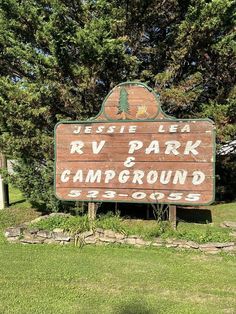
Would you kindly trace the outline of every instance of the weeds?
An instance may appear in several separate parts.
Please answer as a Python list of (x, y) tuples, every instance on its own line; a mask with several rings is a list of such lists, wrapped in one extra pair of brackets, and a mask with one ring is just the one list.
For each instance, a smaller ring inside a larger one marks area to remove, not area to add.
[(50, 217), (47, 219), (45, 219), (31, 225), (32, 227), (36, 227), (42, 230), (47, 230), (51, 231), (56, 228), (60, 228), (72, 234), (80, 233), (86, 231), (90, 229), (89, 220), (87, 215), (82, 215), (84, 216), (71, 216), (67, 217), (63, 216), (56, 216)]
[[(138, 235), (144, 239), (151, 240), (157, 237), (182, 239), (189, 240), (200, 243), (213, 242), (227, 242), (231, 240), (228, 230), (223, 230), (218, 227), (213, 226), (209, 224), (205, 225), (184, 224), (180, 224), (177, 230), (174, 231), (169, 221), (147, 221), (121, 218), (118, 213), (114, 214), (111, 212), (106, 213), (108, 214), (98, 216), (96, 220), (90, 221), (87, 215), (79, 216), (71, 216), (67, 217), (63, 216), (54, 216), (36, 223), (31, 227), (36, 227), (42, 230), (47, 230), (51, 231), (56, 228), (60, 228), (74, 235), (96, 228), (109, 229), (128, 236), (131, 235)], [(83, 245), (79, 238), (75, 240), (75, 244), (81, 246)]]

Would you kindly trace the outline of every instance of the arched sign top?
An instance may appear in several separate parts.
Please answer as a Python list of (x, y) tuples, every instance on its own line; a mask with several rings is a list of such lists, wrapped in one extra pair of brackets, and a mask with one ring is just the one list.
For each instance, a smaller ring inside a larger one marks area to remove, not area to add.
[(154, 91), (143, 83), (135, 82), (126, 82), (118, 85), (112, 89), (105, 99), (103, 103), (101, 111), (95, 119), (98, 120), (119, 121), (126, 120), (137, 120), (135, 121), (144, 120), (148, 120), (163, 119), (169, 117), (164, 114), (161, 108), (159, 97)]

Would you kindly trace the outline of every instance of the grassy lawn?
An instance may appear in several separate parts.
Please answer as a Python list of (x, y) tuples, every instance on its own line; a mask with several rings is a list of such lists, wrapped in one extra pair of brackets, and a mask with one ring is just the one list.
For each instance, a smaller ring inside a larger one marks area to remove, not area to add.
[(236, 307), (236, 276), (235, 257), (226, 255), (208, 256), (201, 253), (189, 252), (177, 252), (167, 249), (143, 249), (123, 247), (85, 247), (81, 249), (76, 247), (7, 245), (0, 244), (0, 313), (117, 313), (121, 314), (166, 313), (235, 313)]
[[(0, 211), (0, 313), (22, 314), (27, 313), (105, 313), (119, 314), (194, 313), (236, 313), (236, 256), (226, 254), (208, 255), (200, 252), (188, 251), (178, 251), (162, 248), (136, 248), (124, 246), (85, 246), (81, 249), (73, 246), (31, 245), (7, 244), (1, 232), (8, 226), (28, 221), (40, 215), (26, 202), (22, 200), (22, 196), (11, 189), (11, 200), (12, 204), (10, 208)], [(211, 206), (213, 221), (211, 228), (219, 228), (219, 223), (225, 220), (235, 220), (236, 203), (230, 204)], [(193, 224), (181, 222), (178, 229), (204, 233), (207, 225)], [(130, 225), (134, 229), (152, 229), (156, 221), (146, 221), (145, 226), (139, 221), (128, 220), (122, 223)]]

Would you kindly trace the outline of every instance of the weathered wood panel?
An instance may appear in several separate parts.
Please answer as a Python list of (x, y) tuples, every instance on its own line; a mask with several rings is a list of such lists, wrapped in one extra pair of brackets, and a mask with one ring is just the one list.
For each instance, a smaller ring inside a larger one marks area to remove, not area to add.
[[(203, 153), (196, 156), (188, 156), (188, 161), (186, 161), (186, 157), (182, 155), (175, 156), (162, 154), (155, 155), (151, 155), (148, 157), (148, 161), (151, 162), (157, 161), (162, 162), (175, 162), (179, 161), (186, 162), (193, 162), (191, 161), (200, 162), (212, 162), (212, 158), (213, 158), (210, 154), (212, 150), (210, 146), (207, 148), (203, 148), (199, 149), (199, 153)], [(90, 154), (85, 154), (81, 155), (80, 160), (84, 162), (95, 161), (102, 161), (106, 162), (108, 160), (114, 162), (120, 162), (124, 161), (124, 154), (121, 148), (117, 148), (118, 154), (117, 152), (114, 154), (113, 150), (107, 153), (102, 153), (95, 157)], [(68, 162), (77, 160), (77, 156), (75, 155), (72, 156), (68, 154), (69, 149), (61, 149), (57, 154), (57, 158), (61, 161), (68, 161)], [(141, 152), (137, 152), (134, 159), (138, 162), (143, 162), (147, 161), (146, 155)]]
[(212, 201), (214, 193), (214, 126), (208, 121), (199, 121), (197, 126), (196, 121), (169, 121), (164, 120), (160, 121), (135, 121), (80, 123), (69, 123), (59, 124), (56, 129), (56, 169), (55, 180), (56, 194), (60, 199), (94, 201), (153, 202), (179, 204), (205, 204)]
[[(143, 189), (166, 189), (166, 184), (171, 190), (176, 189), (184, 190), (189, 189), (199, 190), (212, 189), (212, 184), (213, 170), (210, 163), (187, 163), (183, 168), (183, 164), (180, 162), (173, 163), (167, 162), (155, 162), (151, 163), (147, 162), (138, 162), (135, 164), (135, 168), (125, 169), (121, 163), (114, 164), (113, 162), (100, 163), (96, 162), (92, 163), (76, 162), (59, 162), (56, 170), (57, 174), (56, 181), (57, 187), (71, 187), (75, 188), (81, 184), (85, 187), (98, 187), (103, 188), (115, 186), (117, 188), (134, 188), (142, 186)], [(203, 178), (204, 174), (204, 185), (199, 183)]]
[(166, 190), (156, 191), (152, 189), (147, 190), (139, 189), (119, 189), (115, 188), (113, 189), (109, 188), (105, 189), (98, 188), (94, 189), (81, 187), (80, 186), (76, 189), (68, 188), (61, 188), (57, 190), (57, 197), (61, 199), (74, 200), (82, 199), (83, 200), (95, 202), (95, 201), (124, 202), (154, 203), (163, 203), (174, 204), (179, 203), (184, 204), (191, 204), (195, 205), (201, 203), (201, 204), (208, 203), (212, 201), (212, 192), (207, 190), (199, 192), (197, 191), (188, 191), (176, 190), (173, 192), (168, 189)]
[[(133, 127), (136, 126), (135, 134), (143, 133), (148, 134), (148, 133), (153, 134), (168, 134), (168, 133), (172, 134), (179, 133), (184, 134), (187, 132), (183, 129), (189, 124), (192, 133), (207, 133), (212, 132), (214, 128), (211, 122), (207, 120), (167, 120), (151, 121), (154, 123), (147, 123), (143, 121), (129, 121), (128, 124), (121, 120), (122, 121), (117, 121), (106, 123), (99, 121), (93, 121), (91, 122), (87, 121), (78, 123), (66, 124), (59, 124), (57, 127), (57, 134), (63, 133), (63, 135), (70, 134), (89, 134), (109, 134), (113, 134), (111, 132), (113, 129), (115, 134), (124, 134), (128, 133), (132, 134)], [(173, 128), (176, 124), (178, 128)], [(103, 129), (99, 129), (102, 125)], [(177, 129), (174, 131), (170, 131), (172, 130)]]

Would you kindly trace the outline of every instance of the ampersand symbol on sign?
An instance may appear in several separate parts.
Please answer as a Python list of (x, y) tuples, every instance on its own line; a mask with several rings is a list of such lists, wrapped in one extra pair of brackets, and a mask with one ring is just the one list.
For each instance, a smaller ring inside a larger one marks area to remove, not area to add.
[(135, 157), (127, 157), (126, 161), (124, 162), (124, 166), (129, 168), (135, 165), (135, 161), (134, 163)]

